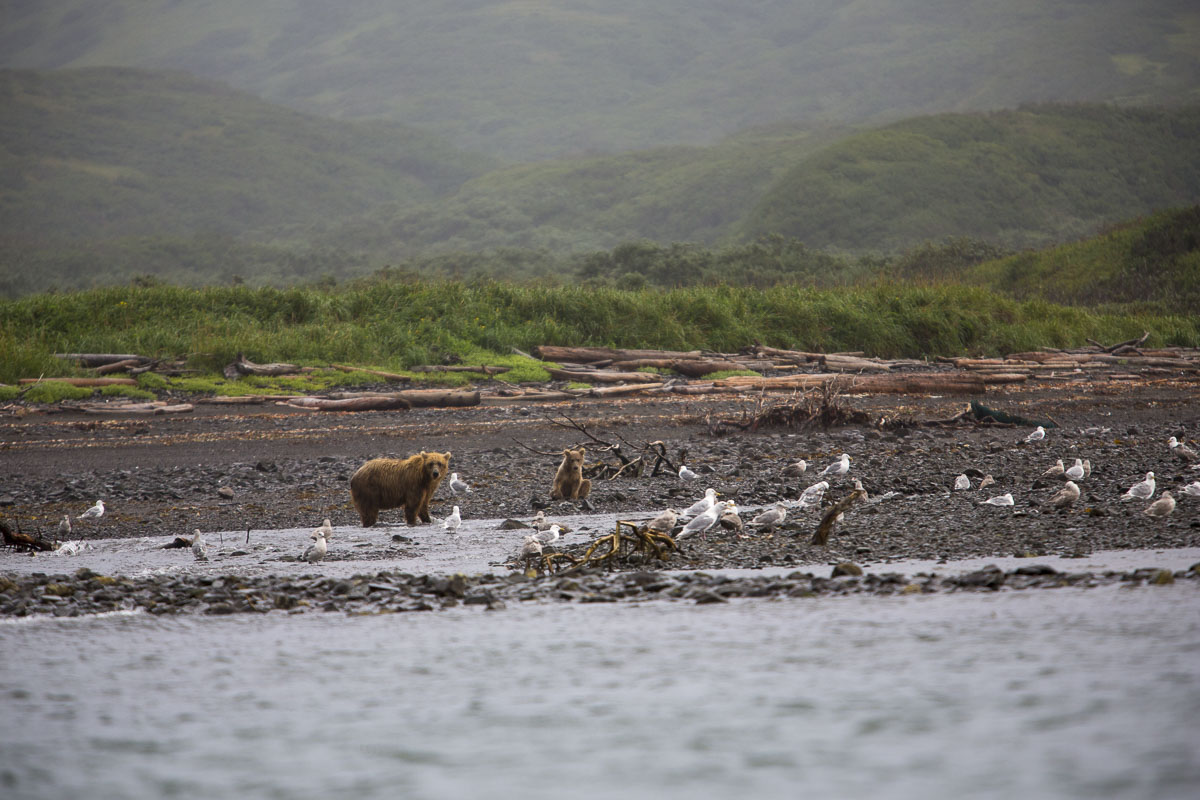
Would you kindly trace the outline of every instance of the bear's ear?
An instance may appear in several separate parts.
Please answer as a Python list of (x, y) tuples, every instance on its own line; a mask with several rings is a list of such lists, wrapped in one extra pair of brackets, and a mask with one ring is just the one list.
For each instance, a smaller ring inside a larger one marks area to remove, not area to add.
[(452, 455), (452, 451), (446, 451), (443, 455), (446, 460), (450, 459)]

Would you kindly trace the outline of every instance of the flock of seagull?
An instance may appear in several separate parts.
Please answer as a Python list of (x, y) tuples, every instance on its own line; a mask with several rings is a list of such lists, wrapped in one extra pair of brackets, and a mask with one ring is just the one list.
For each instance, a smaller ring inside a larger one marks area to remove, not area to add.
[[(663, 511), (646, 524), (649, 531), (666, 534), (683, 525), (674, 538), (678, 541), (705, 535), (716, 526), (741, 531), (744, 525), (734, 500), (717, 501), (718, 491), (708, 487), (701, 498), (682, 511), (672, 508)], [(766, 532), (786, 522), (789, 506), (801, 511), (819, 506), (831, 483), (825, 479), (843, 476), (850, 472), (851, 456), (844, 452), (818, 475), (821, 479), (803, 490), (799, 498), (791, 502), (778, 502), (753, 517), (748, 524)], [(1061, 478), (1064, 486), (1042, 505), (1055, 510), (1070, 508), (1082, 495), (1079, 483), (1092, 476), (1090, 460), (1076, 458), (1069, 468), (1060, 458), (1042, 474), (1041, 478)], [(1163, 518), (1175, 511), (1176, 500), (1170, 491), (1163, 491), (1158, 499), (1153, 499), (1157, 487), (1153, 470), (1121, 495), (1122, 500), (1152, 501), (1143, 511), (1148, 517)], [(546, 520), (544, 511), (539, 511), (530, 524), (534, 532), (524, 537), (519, 555), (526, 558), (540, 555), (562, 537), (563, 527)], [(332, 532), (331, 520), (327, 519), (309, 535), (312, 542), (298, 559), (311, 564), (322, 561), (327, 555)], [(1167, 442), (1170, 453), (1200, 470), (1200, 454), (1173, 436)], [(446, 533), (456, 534), (462, 522), (460, 505), (453, 505), (451, 514), (439, 521)], [(208, 548), (201, 531), (195, 529), (191, 546), (195, 561), (208, 561)], [(453, 472), (448, 483), (454, 498), (472, 492), (470, 485)], [(791, 478), (803, 476), (808, 470), (808, 463), (802, 459), (785, 466), (781, 475)], [(101, 518), (105, 512), (103, 499), (76, 517), (76, 522)], [(1016, 502), (1010, 492), (981, 501), (980, 505), (1013, 506)], [(64, 515), (58, 527), (59, 540), (66, 540), (73, 531), (71, 516)], [(699, 474), (684, 464), (677, 470), (680, 481), (695, 482)], [(953, 487), (955, 491), (972, 489), (971, 479), (964, 473), (956, 476)], [(1180, 493), (1200, 498), (1200, 479), (1181, 487)], [(1039, 426), (1022, 440), (1028, 444), (1044, 440), (1048, 434)], [(854, 479), (854, 492), (859, 499), (867, 499), (867, 494), (860, 481)], [(975, 489), (982, 490), (995, 483), (991, 475), (985, 475)]]

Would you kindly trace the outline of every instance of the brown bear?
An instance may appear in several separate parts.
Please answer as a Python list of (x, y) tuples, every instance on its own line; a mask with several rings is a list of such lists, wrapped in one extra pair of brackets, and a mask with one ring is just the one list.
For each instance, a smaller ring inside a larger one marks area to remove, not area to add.
[(353, 503), (359, 513), (363, 528), (374, 525), (381, 510), (404, 507), (407, 524), (413, 526), (417, 524), (418, 516), (423, 523), (430, 523), (429, 503), (448, 470), (451, 453), (422, 452), (404, 459), (378, 458), (367, 461), (351, 477), (350, 486)]
[(556, 473), (551, 494), (551, 499), (585, 499), (590, 492), (591, 482), (581, 476), (585, 455), (585, 448), (581, 446), (575, 450), (567, 449), (563, 451), (563, 459)]

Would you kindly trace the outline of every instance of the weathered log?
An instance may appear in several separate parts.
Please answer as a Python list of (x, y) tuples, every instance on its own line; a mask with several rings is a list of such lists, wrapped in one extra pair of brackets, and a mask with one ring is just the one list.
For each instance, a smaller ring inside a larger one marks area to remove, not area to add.
[(680, 373), (689, 377), (698, 378), (719, 371), (733, 371), (745, 369), (743, 365), (733, 361), (712, 359), (703, 360), (689, 359), (680, 359), (673, 362), (671, 368)]
[(493, 395), (481, 398), (480, 404), (491, 406), (514, 405), (536, 402), (554, 402), (576, 400), (582, 395), (564, 391), (529, 391), (512, 395)]
[[(376, 392), (362, 393), (340, 392), (321, 398), (310, 398), (314, 400), (386, 400), (399, 399), (407, 402), (413, 407), (464, 407), (478, 405), (480, 401), (480, 393), (476, 391), (429, 389), (431, 390), (407, 390), (383, 393)], [(281, 398), (285, 403), (302, 399), (300, 397)]]
[(139, 366), (144, 363), (141, 359), (133, 358), (109, 363), (95, 368), (96, 375), (103, 375), (113, 372), (124, 371)]
[(662, 383), (639, 383), (637, 384), (630, 384), (599, 387), (595, 387), (588, 390), (587, 395), (591, 397), (610, 397), (623, 396), (661, 387)]
[(561, 380), (595, 383), (644, 382), (648, 380), (663, 380), (662, 376), (658, 376), (654, 373), (605, 371), (597, 370), (568, 370), (546, 367), (547, 372), (556, 379)]
[(481, 365), (477, 366), (463, 365), (421, 365), (408, 368), (414, 372), (426, 373), (437, 372), (468, 372), (484, 374), (490, 376), (504, 373), (510, 371), (511, 367), (505, 366), (501, 366)]
[(715, 386), (729, 386), (758, 389), (803, 389), (819, 387), (836, 380), (839, 390), (845, 393), (980, 394), (985, 393), (985, 384), (980, 376), (972, 374), (950, 373), (909, 373), (902, 374), (849, 376), (825, 374), (766, 377), (734, 376), (715, 382)]
[(979, 376), (985, 385), (998, 385), (1024, 382), (1029, 380), (1031, 376), (1025, 373), (1001, 372), (996, 373), (981, 373)]
[(346, 399), (334, 399), (304, 396), (295, 398), (289, 401), (277, 402), (278, 405), (317, 411), (337, 411), (341, 412), (358, 411), (407, 410), (412, 408), (412, 403), (401, 397), (385, 397), (381, 396)]
[(21, 378), (18, 383), (25, 385), (53, 382), (66, 383), (73, 386), (82, 387), (100, 387), (114, 385), (137, 385), (137, 380), (129, 378)]
[(830, 354), (822, 357), (820, 361), (827, 370), (838, 372), (886, 372), (891, 370), (887, 364), (877, 360)]
[(202, 397), (195, 398), (195, 402), (205, 404), (226, 405), (257, 404), (294, 399), (297, 395), (243, 395), (239, 396), (224, 396)]
[(601, 347), (570, 347), (543, 345), (533, 348), (533, 354), (540, 359), (555, 362), (586, 363), (608, 359), (619, 361), (642, 359), (694, 359), (702, 357), (701, 351), (680, 351), (620, 349)]
[(295, 374), (312, 371), (312, 368), (306, 368), (287, 363), (279, 363), (257, 364), (246, 359), (243, 354), (239, 353), (236, 359), (224, 368), (223, 373), (226, 378), (232, 380), (244, 375), (263, 376), (278, 376)]
[(1121, 348), (1130, 347), (1137, 348), (1149, 338), (1150, 332), (1146, 331), (1140, 337), (1121, 342), (1111, 346), (1106, 346), (1090, 338), (1086, 339), (1089, 343), (1108, 353), (1113, 353)]
[(160, 402), (134, 403), (90, 404), (81, 406), (80, 410), (86, 413), (107, 414), (160, 415), (172, 413), (185, 413), (194, 411), (194, 405), (189, 403), (171, 404)]
[(151, 361), (149, 357), (133, 354), (99, 354), (77, 353), (62, 353), (53, 355), (57, 358), (78, 361), (81, 366), (91, 368), (122, 361), (135, 360), (141, 362)]
[(59, 543), (14, 529), (5, 520), (0, 520), (0, 535), (5, 546), (42, 551), (51, 551), (57, 549)]

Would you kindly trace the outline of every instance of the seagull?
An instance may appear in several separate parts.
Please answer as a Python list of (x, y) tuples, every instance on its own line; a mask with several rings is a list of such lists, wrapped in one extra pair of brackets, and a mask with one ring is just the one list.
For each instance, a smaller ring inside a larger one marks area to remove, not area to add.
[(1151, 471), (1146, 473), (1145, 478), (1141, 481), (1132, 485), (1122, 497), (1122, 499), (1140, 499), (1145, 500), (1149, 499), (1153, 496), (1155, 489), (1155, 485), (1154, 473)]
[(828, 481), (820, 481), (805, 489), (798, 501), (800, 510), (802, 510), (808, 507), (818, 505), (824, 493), (829, 487)]
[(1185, 486), (1181, 491), (1183, 494), (1196, 497), (1200, 497), (1200, 481), (1195, 481)]
[(989, 505), (996, 506), (1014, 506), (1014, 500), (1011, 493), (1006, 493), (1006, 494), (990, 498), (982, 502)]
[(960, 474), (955, 478), (954, 489), (957, 490), (962, 490), (971, 489), (971, 484), (970, 479), (964, 474)]
[(783, 476), (788, 477), (800, 477), (807, 471), (807, 463), (804, 459), (800, 459), (784, 468), (782, 472)]
[(704, 513), (714, 507), (716, 500), (717, 492), (711, 488), (706, 489), (704, 498), (695, 503), (683, 512), (683, 515), (691, 517)]
[(1047, 501), (1046, 505), (1056, 509), (1065, 508), (1071, 505), (1079, 498), (1081, 493), (1079, 487), (1074, 481), (1068, 480), (1060, 491)]
[(676, 538), (677, 542), (698, 534), (704, 534), (716, 524), (722, 512), (734, 505), (732, 501), (725, 501), (721, 503), (716, 503), (704, 512), (688, 522), (681, 533)]
[(1191, 463), (1200, 461), (1200, 454), (1183, 443), (1178, 441), (1173, 435), (1167, 442), (1172, 453), (1181, 460)]
[(97, 519), (103, 516), (105, 510), (103, 500), (97, 500), (95, 505), (91, 507), (78, 517), (79, 520), (88, 519)]
[(1027, 443), (1037, 441), (1044, 439), (1046, 434), (1044, 427), (1040, 425), (1023, 440)]
[(995, 484), (995, 478), (990, 474), (986, 474), (981, 480), (979, 485), (976, 489), (981, 490), (991, 485)]
[(742, 531), (744, 527), (743, 522), (739, 515), (739, 509), (731, 500), (727, 508), (719, 515), (718, 522), (723, 529), (735, 531)]
[(1084, 478), (1090, 478), (1092, 470), (1090, 459), (1084, 459), (1082, 464), (1084, 472)]
[(1055, 464), (1048, 468), (1042, 473), (1042, 477), (1054, 477), (1061, 476), (1065, 470), (1063, 459), (1058, 459)]
[(536, 539), (542, 546), (553, 544), (559, 540), (561, 533), (560, 525), (554, 524), (547, 530), (532, 534), (532, 538)]
[(318, 528), (316, 532), (317, 536), (315, 543), (309, 546), (302, 555), (302, 560), (313, 563), (323, 560), (327, 553), (328, 548), (327, 543), (323, 529)]
[(784, 522), (786, 518), (786, 509), (783, 503), (776, 503), (773, 508), (763, 511), (751, 520), (751, 524), (761, 526), (770, 530)]
[(838, 476), (846, 474), (849, 470), (851, 457), (847, 454), (843, 453), (838, 461), (826, 467), (821, 474), (822, 476), (829, 475)]
[(648, 523), (647, 530), (659, 533), (668, 533), (674, 528), (679, 515), (675, 509), (667, 509), (661, 513)]
[(310, 539), (315, 540), (322, 534), (327, 541), (332, 538), (332, 528), (330, 519), (326, 518), (321, 526), (313, 530), (310, 535)]
[(520, 557), (528, 560), (536, 556), (541, 556), (543, 551), (541, 542), (537, 538), (536, 534), (525, 536), (520, 554)]
[(1145, 509), (1144, 513), (1149, 516), (1160, 518), (1165, 517), (1172, 513), (1176, 507), (1176, 502), (1169, 491), (1164, 491), (1160, 498)]
[(681, 465), (678, 472), (678, 475), (681, 480), (688, 481), (694, 481), (699, 475), (685, 465)]
[(531, 527), (538, 531), (545, 531), (549, 529), (552, 523), (547, 521), (543, 510), (539, 510), (537, 514), (531, 523)]
[(1070, 481), (1075, 481), (1082, 480), (1086, 475), (1086, 471), (1083, 463), (1081, 459), (1076, 458), (1073, 466), (1065, 470), (1063, 474), (1066, 479)]
[(207, 545), (203, 538), (202, 533), (199, 529), (195, 529), (193, 534), (192, 549), (193, 556), (196, 561), (208, 561), (207, 550)]
[(72, 531), (72, 524), (69, 515), (64, 515), (58, 526), (57, 533), (58, 537), (64, 539), (70, 535)]
[(449, 533), (456, 534), (461, 522), (460, 506), (454, 505), (451, 513), (443, 522), (444, 529)]
[(449, 484), (452, 492), (455, 495), (472, 492), (472, 491), (468, 484), (460, 479), (457, 472), (453, 472), (451, 475)]

